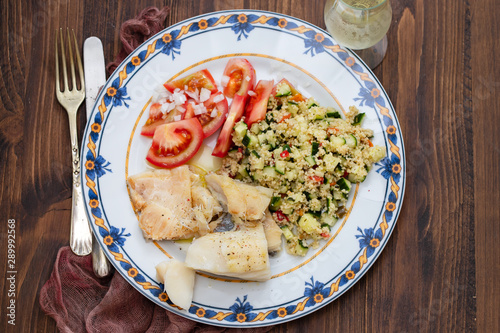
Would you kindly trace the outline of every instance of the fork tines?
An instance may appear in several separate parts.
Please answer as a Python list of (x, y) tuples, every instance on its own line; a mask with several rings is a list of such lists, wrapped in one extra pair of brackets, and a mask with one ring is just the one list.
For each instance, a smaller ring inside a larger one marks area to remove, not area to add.
[(57, 91), (61, 91), (60, 83), (59, 64), (58, 41), (60, 35), (61, 42), (60, 46), (62, 57), (61, 56), (63, 75), (63, 92), (69, 90), (69, 91), (76, 90), (80, 91), (85, 89), (83, 67), (79, 52), (78, 47), (76, 36), (74, 30), (72, 29), (76, 59), (78, 67), (79, 89), (77, 83), (77, 78), (75, 72), (75, 67), (74, 60), (72, 43), (69, 28), (67, 28), (68, 51), (69, 55), (71, 75), (71, 81), (72, 85), (70, 90), (68, 82), (68, 75), (66, 61), (65, 47), (64, 42), (63, 30), (61, 27), (58, 32), (56, 29), (55, 48), (55, 55), (56, 87)]

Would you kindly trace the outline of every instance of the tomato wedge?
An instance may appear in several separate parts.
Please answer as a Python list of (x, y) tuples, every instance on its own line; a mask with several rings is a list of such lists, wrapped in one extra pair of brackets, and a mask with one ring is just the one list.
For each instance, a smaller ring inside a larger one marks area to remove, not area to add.
[(228, 81), (223, 91), (225, 96), (229, 98), (234, 98), (235, 95), (246, 96), (249, 90), (252, 90), (255, 84), (256, 76), (255, 71), (253, 67), (248, 60), (241, 58), (231, 58), (228, 62), (225, 68), (223, 75)]
[(260, 80), (257, 84), (254, 90), (254, 94), (250, 97), (246, 107), (245, 116), (245, 123), (250, 127), (254, 123), (259, 122), (265, 118), (267, 110), (267, 106), (270, 94), (273, 88), (274, 80)]
[(205, 88), (209, 90), (213, 93), (218, 91), (215, 81), (210, 73), (206, 68), (197, 72), (176, 80), (165, 83), (164, 86), (167, 90), (173, 93), (176, 88), (183, 90), (187, 87), (187, 91), (195, 91), (196, 89), (201, 90), (201, 88)]
[[(186, 110), (185, 119), (189, 119), (194, 117), (198, 119), (203, 129), (204, 137), (207, 138), (219, 129), (223, 124), (226, 119), (226, 116), (228, 112), (228, 104), (227, 100), (221, 92), (216, 93), (211, 95), (209, 99), (203, 103), (204, 107), (206, 108), (206, 112), (198, 115), (195, 114), (194, 107), (192, 103), (188, 103)], [(212, 115), (215, 107), (216, 111), (216, 114), (213, 118)]]
[[(143, 126), (141, 130), (141, 135), (152, 137), (154, 134), (157, 127), (164, 124), (169, 123), (174, 121), (174, 116), (179, 116), (184, 120), (185, 113), (180, 112), (178, 108), (175, 108), (165, 115), (161, 111), (161, 103), (155, 103), (151, 105), (150, 110), (149, 118)], [(182, 106), (185, 110), (187, 103)]]
[(220, 133), (212, 155), (219, 157), (224, 157), (227, 153), (231, 145), (231, 133), (236, 122), (240, 120), (243, 114), (246, 103), (248, 99), (248, 91), (253, 89), (255, 82), (255, 70), (248, 60), (240, 58), (233, 58), (228, 61), (223, 74), (228, 80), (226, 87), (224, 89), (224, 95), (230, 98), (233, 98), (229, 111), (228, 116)]
[(199, 149), (203, 141), (203, 130), (201, 125), (197, 118), (191, 118), (169, 123), (158, 126), (154, 132), (153, 141), (146, 158), (149, 162), (157, 166), (165, 168), (172, 168), (183, 164), (195, 155)]
[(240, 120), (243, 114), (244, 109), (247, 98), (239, 95), (235, 95), (232, 102), (229, 112), (228, 116), (220, 133), (215, 147), (212, 153), (213, 156), (222, 157), (226, 156), (232, 143), (231, 136), (235, 123)]

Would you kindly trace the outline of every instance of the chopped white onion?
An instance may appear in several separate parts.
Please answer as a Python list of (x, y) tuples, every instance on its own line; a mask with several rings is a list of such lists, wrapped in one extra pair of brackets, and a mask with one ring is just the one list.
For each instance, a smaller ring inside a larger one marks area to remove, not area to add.
[(221, 79), (221, 85), (224, 87), (226, 87), (229, 82), (230, 78), (229, 76), (225, 75), (223, 75)]
[(173, 117), (174, 119), (174, 121), (178, 121), (181, 120), (181, 115), (177, 115)]
[(175, 92), (172, 97), (175, 104), (176, 105), (181, 105), (185, 103), (187, 99), (185, 95), (184, 94), (180, 92)]
[(161, 105), (160, 109), (163, 114), (165, 114), (169, 112), (174, 109), (175, 105), (174, 103), (166, 103)]
[(214, 118), (217, 116), (218, 112), (217, 108), (215, 106), (210, 115), (213, 119)]
[(194, 111), (195, 115), (198, 115), (206, 113), (207, 111), (206, 107), (202, 104), (197, 104), (195, 105), (194, 106)]
[(256, 96), (257, 95), (254, 91), (250, 90), (248, 92), (249, 97), (250, 96)]
[(197, 87), (195, 91), (190, 91), (186, 90), (185, 92), (188, 96), (192, 98), (197, 102), (199, 102), (200, 98), (199, 89), (198, 91)]
[(216, 103), (220, 102), (224, 100), (224, 96), (223, 94), (219, 94), (215, 96), (213, 100), (214, 103)]
[(186, 110), (184, 107), (179, 105), (179, 106), (176, 107), (178, 111), (181, 111), (179, 112), (184, 113)]
[(250, 76), (246, 76), (245, 79), (247, 81), (251, 81), (251, 77)]
[(199, 99), (200, 102), (204, 102), (208, 100), (209, 99), (211, 95), (211, 91), (205, 88), (202, 88), (200, 92)]
[(182, 91), (179, 89), (181, 88), (175, 88), (174, 91), (174, 93)]

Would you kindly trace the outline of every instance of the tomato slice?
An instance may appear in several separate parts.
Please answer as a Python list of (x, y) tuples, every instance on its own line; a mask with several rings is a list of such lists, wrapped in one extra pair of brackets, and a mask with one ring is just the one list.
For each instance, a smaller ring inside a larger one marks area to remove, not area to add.
[(173, 93), (176, 88), (184, 90), (186, 86), (188, 91), (195, 91), (196, 89), (201, 90), (201, 88), (205, 88), (209, 90), (213, 93), (218, 91), (215, 81), (210, 73), (206, 68), (197, 72), (176, 80), (165, 83), (164, 86), (167, 90)]
[(254, 90), (254, 95), (250, 96), (249, 100), (246, 107), (245, 116), (245, 121), (249, 128), (254, 123), (259, 122), (264, 119), (267, 111), (267, 106), (270, 94), (273, 88), (274, 80), (260, 80), (257, 84)]
[[(180, 116), (180, 119), (184, 119), (186, 113), (181, 112), (177, 107), (172, 110), (168, 113), (164, 115), (161, 111), (161, 103), (155, 103), (151, 105), (150, 110), (149, 118), (143, 126), (141, 130), (141, 135), (152, 137), (157, 127), (164, 124), (169, 123), (174, 121), (176, 116)], [(186, 109), (186, 103), (180, 107)]]
[[(216, 94), (212, 94), (208, 100), (203, 103), (206, 109), (206, 112), (198, 115), (195, 114), (193, 104), (188, 103), (186, 109), (185, 119), (189, 119), (194, 117), (198, 119), (203, 129), (204, 137), (207, 138), (219, 129), (223, 124), (226, 119), (226, 116), (228, 112), (228, 104), (227, 100), (221, 92), (217, 92)], [(215, 117), (212, 117), (212, 113), (214, 110), (216, 107), (216, 113)], [(223, 99), (215, 103), (214, 100), (222, 99)]]
[(235, 95), (232, 101), (228, 116), (220, 133), (215, 147), (212, 153), (213, 156), (221, 157), (225, 157), (231, 146), (231, 135), (234, 126), (236, 122), (240, 120), (243, 114), (244, 109), (247, 98), (246, 96)]
[(255, 71), (253, 67), (248, 60), (241, 58), (231, 58), (228, 62), (223, 73), (223, 77), (229, 78), (227, 84), (224, 88), (224, 95), (229, 98), (234, 98), (235, 95), (246, 96), (249, 90), (252, 90), (255, 84), (256, 76)]
[(158, 126), (154, 132), (153, 141), (146, 158), (149, 162), (157, 166), (165, 168), (172, 168), (183, 164), (195, 155), (199, 149), (203, 141), (203, 130), (201, 125), (197, 118), (191, 118), (169, 123)]

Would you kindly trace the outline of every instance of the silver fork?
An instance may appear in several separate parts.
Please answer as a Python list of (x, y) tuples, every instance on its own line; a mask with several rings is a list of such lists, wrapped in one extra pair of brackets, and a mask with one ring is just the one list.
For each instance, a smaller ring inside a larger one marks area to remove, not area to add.
[[(70, 247), (74, 253), (81, 256), (88, 255), (92, 249), (92, 237), (85, 211), (82, 190), (80, 180), (80, 168), (79, 151), (77, 133), (77, 112), (85, 97), (85, 88), (83, 68), (75, 33), (72, 29), (73, 34), (74, 44), (79, 74), (79, 82), (80, 88), (78, 88), (74, 61), (69, 28), (67, 28), (68, 48), (69, 52), (72, 88), (69, 87), (63, 33), (63, 29), (56, 30), (55, 49), (56, 96), (59, 102), (66, 110), (68, 114), (70, 130), (72, 158), (73, 174), (72, 207), (71, 220)], [(59, 68), (58, 39), (58, 31), (61, 39), (60, 45), (62, 55), (61, 59), (63, 72), (63, 86), (61, 92)]]

